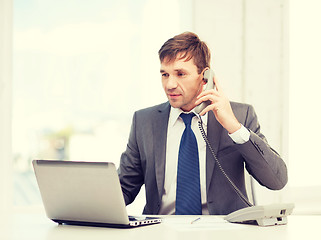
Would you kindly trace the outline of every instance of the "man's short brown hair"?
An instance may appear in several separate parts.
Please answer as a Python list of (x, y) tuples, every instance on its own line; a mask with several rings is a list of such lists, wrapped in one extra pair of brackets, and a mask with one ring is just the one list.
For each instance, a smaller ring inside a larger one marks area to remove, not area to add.
[(198, 71), (199, 75), (205, 67), (210, 67), (210, 57), (211, 59), (210, 51), (205, 42), (201, 41), (197, 35), (191, 32), (185, 32), (171, 38), (165, 42), (158, 52), (160, 61), (162, 62), (165, 60), (168, 62), (174, 61), (178, 56), (180, 60), (186, 58), (186, 62), (193, 58), (195, 66), (196, 64)]

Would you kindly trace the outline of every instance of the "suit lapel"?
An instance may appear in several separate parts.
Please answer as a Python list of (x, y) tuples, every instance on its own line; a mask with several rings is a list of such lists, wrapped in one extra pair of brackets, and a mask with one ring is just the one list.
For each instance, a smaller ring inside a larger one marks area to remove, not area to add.
[[(218, 151), (222, 130), (223, 129), (219, 122), (216, 119), (214, 114), (211, 110), (208, 114), (207, 135), (207, 137), (216, 155)], [(215, 160), (211, 152), (207, 146), (206, 151), (206, 186), (207, 192), (208, 192), (212, 177), (215, 165)]]
[(163, 104), (159, 107), (154, 119), (153, 124), (153, 145), (155, 164), (155, 172), (158, 192), (160, 199), (163, 193), (165, 173), (166, 150), (166, 149), (168, 122), (170, 110), (170, 105), (168, 102)]

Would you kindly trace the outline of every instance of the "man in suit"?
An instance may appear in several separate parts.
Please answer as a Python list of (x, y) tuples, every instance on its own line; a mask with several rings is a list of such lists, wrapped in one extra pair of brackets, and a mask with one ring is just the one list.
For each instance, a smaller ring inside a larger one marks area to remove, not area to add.
[[(215, 89), (203, 90), (204, 81), (203, 76), (204, 72), (210, 68), (210, 52), (206, 44), (193, 33), (187, 32), (176, 36), (166, 41), (159, 51), (162, 83), (168, 102), (138, 111), (134, 113), (130, 134), (126, 150), (122, 155), (118, 172), (123, 193), (126, 204), (133, 202), (143, 184), (145, 185), (146, 197), (146, 203), (143, 214), (196, 214), (192, 212), (177, 213), (177, 198), (182, 192), (178, 190), (178, 167), (181, 149), (180, 142), (185, 130), (185, 125), (181, 113), (195, 113), (194, 107), (205, 101), (210, 101), (209, 105), (199, 114), (192, 115), (191, 128), (197, 143), (197, 167), (199, 174), (197, 184), (200, 190), (199, 196), (201, 207), (199, 214), (226, 214), (248, 206), (246, 202), (240, 198), (220, 169), (222, 167), (228, 176), (247, 199), (244, 177), (244, 168), (262, 185), (273, 190), (278, 190), (283, 188), (287, 182), (287, 169), (283, 160), (268, 144), (264, 136), (260, 131), (260, 127), (253, 106), (240, 103), (230, 102), (224, 93), (217, 78), (214, 76)], [(211, 151), (205, 142), (199, 129), (198, 122), (202, 124), (210, 144), (219, 160), (218, 164)], [(190, 197), (183, 196), (183, 202)]]

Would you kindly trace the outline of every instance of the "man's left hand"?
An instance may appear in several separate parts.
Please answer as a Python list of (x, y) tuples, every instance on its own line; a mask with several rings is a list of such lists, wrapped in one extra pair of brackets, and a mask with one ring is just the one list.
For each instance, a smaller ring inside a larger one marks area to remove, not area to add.
[(241, 125), (235, 116), (231, 107), (230, 102), (226, 95), (224, 93), (219, 82), (214, 75), (214, 82), (216, 87), (213, 89), (202, 91), (197, 98), (195, 104), (198, 105), (202, 102), (210, 100), (211, 104), (207, 106), (204, 110), (200, 112), (200, 115), (204, 115), (208, 111), (212, 110), (218, 122), (231, 134), (240, 129)]

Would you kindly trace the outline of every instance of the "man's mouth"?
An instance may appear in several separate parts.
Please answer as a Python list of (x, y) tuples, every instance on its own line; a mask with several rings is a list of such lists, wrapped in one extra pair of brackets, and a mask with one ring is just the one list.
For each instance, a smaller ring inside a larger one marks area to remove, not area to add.
[(180, 94), (175, 94), (171, 93), (167, 95), (169, 96), (169, 97), (174, 99), (179, 97), (180, 96), (182, 95)]

